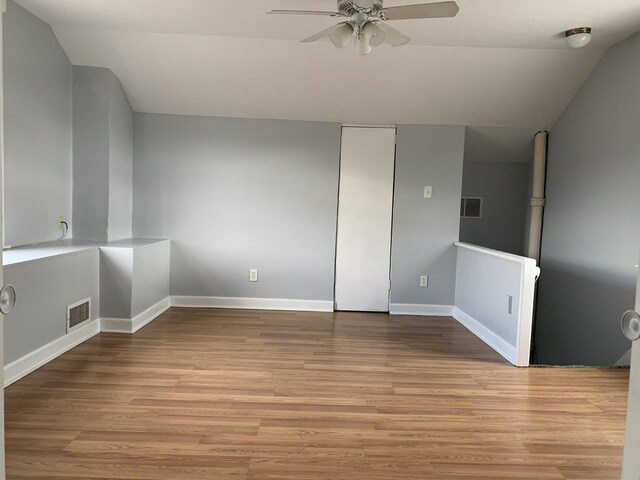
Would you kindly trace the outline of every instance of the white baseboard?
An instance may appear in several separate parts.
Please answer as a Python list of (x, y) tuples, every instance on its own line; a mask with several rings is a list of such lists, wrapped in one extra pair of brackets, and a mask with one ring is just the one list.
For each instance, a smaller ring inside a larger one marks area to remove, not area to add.
[(482, 340), (493, 349), (511, 363), (515, 365), (517, 364), (517, 351), (516, 347), (510, 344), (502, 338), (490, 330), (475, 319), (457, 307), (454, 307), (453, 317), (460, 323)]
[[(131, 319), (113, 318), (106, 318), (95, 320), (73, 332), (68, 334), (9, 364), (4, 367), (5, 387), (11, 384), (81, 343), (101, 332), (122, 333), (132, 334), (146, 325), (172, 306), (183, 307), (279, 310), (333, 312), (333, 301), (321, 301), (219, 297), (173, 296), (167, 297)], [(390, 304), (390, 315), (452, 316), (511, 363), (516, 364), (516, 348), (457, 307), (445, 305)]]
[(109, 318), (97, 319), (74, 331), (5, 366), (4, 371), (4, 387), (8, 386), (52, 360), (101, 332), (110, 333), (134, 333), (153, 320), (170, 308), (170, 297), (167, 297), (131, 319)]
[(176, 307), (199, 308), (251, 309), (263, 310), (292, 311), (333, 312), (333, 301), (300, 300), (290, 299), (255, 298), (233, 297), (184, 296), (183, 296), (171, 296), (171, 306)]
[(183, 307), (195, 307), (284, 310), (333, 312), (333, 301), (320, 301), (265, 299), (214, 297), (193, 297), (179, 296), (177, 297), (167, 297), (131, 319), (121, 318), (107, 318), (97, 319), (74, 331), (5, 366), (4, 371), (4, 386), (8, 386), (52, 360), (101, 332), (133, 334), (156, 318), (172, 306)]
[(132, 320), (124, 318), (114, 318), (106, 317), (101, 319), (101, 332), (106, 333), (116, 333), (129, 334), (133, 333), (132, 330)]
[(101, 320), (97, 319), (90, 322), (86, 325), (53, 341), (29, 354), (9, 364), (4, 366), (4, 387), (8, 386), (71, 349), (100, 333)]
[(135, 333), (143, 327), (155, 319), (170, 308), (171, 308), (171, 298), (172, 297), (168, 296), (163, 299), (150, 307), (144, 311), (137, 315), (132, 319), (132, 332)]
[(454, 307), (449, 305), (436, 305), (392, 303), (389, 306), (389, 313), (392, 315), (404, 315), (427, 316), (452, 316), (454, 311)]
[(163, 313), (171, 307), (171, 297), (168, 296), (131, 319), (123, 318), (101, 318), (101, 332), (110, 333), (116, 333), (133, 334)]

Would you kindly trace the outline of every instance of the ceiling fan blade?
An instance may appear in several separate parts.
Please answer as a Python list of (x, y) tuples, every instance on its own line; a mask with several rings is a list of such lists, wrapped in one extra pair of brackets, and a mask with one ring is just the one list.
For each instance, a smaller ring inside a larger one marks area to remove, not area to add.
[(318, 11), (294, 10), (272, 10), (265, 13), (275, 15), (304, 15), (325, 16), (329, 16), (334, 17), (341, 16), (340, 12)]
[(302, 43), (309, 43), (314, 42), (327, 37), (334, 33), (347, 23), (343, 22), (322, 31), (310, 37), (301, 40)]
[(407, 44), (410, 40), (410, 38), (403, 34), (398, 30), (383, 22), (374, 22), (374, 24), (380, 28), (384, 33), (384, 41), (394, 47), (399, 47)]
[(380, 17), (385, 20), (421, 19), (430, 18), (446, 18), (455, 17), (459, 11), (459, 7), (455, 1), (400, 6), (385, 8), (380, 13)]

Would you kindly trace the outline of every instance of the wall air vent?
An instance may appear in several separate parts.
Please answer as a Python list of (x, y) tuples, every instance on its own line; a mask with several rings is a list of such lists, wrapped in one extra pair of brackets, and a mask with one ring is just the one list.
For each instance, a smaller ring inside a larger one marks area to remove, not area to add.
[(67, 334), (79, 328), (90, 321), (91, 317), (91, 298), (88, 298), (67, 306)]
[(461, 218), (466, 218), (481, 219), (482, 217), (483, 198), (479, 197), (462, 197), (461, 201), (461, 205), (460, 214)]

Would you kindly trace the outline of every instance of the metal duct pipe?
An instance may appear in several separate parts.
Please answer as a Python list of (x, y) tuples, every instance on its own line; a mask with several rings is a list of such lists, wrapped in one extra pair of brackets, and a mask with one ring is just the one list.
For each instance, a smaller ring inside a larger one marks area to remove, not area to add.
[(529, 234), (528, 250), (527, 257), (535, 259), (539, 265), (542, 234), (542, 226), (544, 209), (546, 201), (545, 196), (547, 153), (547, 149), (548, 131), (541, 131), (536, 134), (534, 142), (533, 179), (532, 196), (530, 201), (531, 209), (531, 220)]

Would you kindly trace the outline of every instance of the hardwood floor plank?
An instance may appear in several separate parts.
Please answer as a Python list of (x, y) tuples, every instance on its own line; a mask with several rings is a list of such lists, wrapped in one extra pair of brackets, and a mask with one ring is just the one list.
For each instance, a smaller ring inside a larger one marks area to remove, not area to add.
[(392, 317), (385, 314), (279, 312), (173, 308), (134, 335), (99, 334), (6, 389), (7, 479), (232, 480), (431, 480), (534, 479), (538, 480), (619, 479), (627, 402), (628, 369), (514, 368), (451, 318)]

